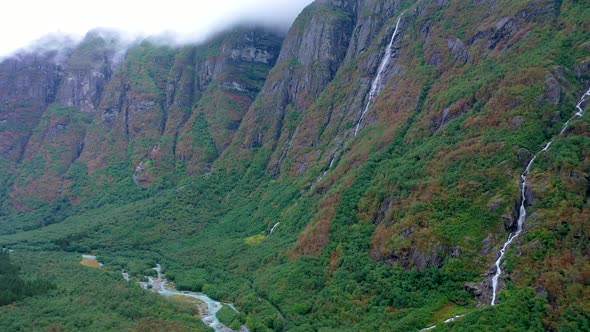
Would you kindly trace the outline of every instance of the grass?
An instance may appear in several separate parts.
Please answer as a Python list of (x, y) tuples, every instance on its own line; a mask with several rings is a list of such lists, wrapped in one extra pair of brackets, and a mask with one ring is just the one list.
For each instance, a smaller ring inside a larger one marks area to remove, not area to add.
[(93, 268), (101, 268), (101, 266), (99, 262), (95, 259), (88, 258), (84, 256), (80, 262), (81, 266), (82, 265)]
[(265, 239), (265, 235), (263, 234), (259, 234), (255, 235), (245, 238), (244, 241), (247, 245), (252, 246), (259, 245)]

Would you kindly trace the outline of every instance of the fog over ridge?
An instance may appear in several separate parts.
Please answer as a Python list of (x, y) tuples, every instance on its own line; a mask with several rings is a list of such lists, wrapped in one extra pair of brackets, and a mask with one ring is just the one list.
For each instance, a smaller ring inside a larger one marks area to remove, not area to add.
[(176, 45), (200, 42), (218, 32), (239, 24), (257, 24), (286, 30), (305, 6), (314, 0), (217, 0), (213, 1), (193, 0), (140, 1), (136, 0), (105, 0), (101, 1), (67, 0), (40, 1), (36, 0), (20, 0), (3, 4), (4, 17), (0, 22), (0, 60), (22, 49), (35, 51), (65, 47), (81, 40), (87, 32), (98, 28), (110, 31), (117, 31), (123, 40), (130, 43), (135, 40), (151, 36), (155, 40)]

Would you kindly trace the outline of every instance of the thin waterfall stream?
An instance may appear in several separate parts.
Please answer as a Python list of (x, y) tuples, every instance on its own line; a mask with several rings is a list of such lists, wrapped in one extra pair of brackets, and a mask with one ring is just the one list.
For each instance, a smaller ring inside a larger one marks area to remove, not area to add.
[[(460, 314), (462, 315), (456, 315), (443, 321), (443, 323), (449, 323), (461, 318), (466, 315), (464, 314)], [(423, 332), (431, 330), (437, 327), (437, 325), (432, 325), (432, 326), (425, 328), (419, 330), (419, 332)]]
[[(546, 152), (548, 149), (558, 136), (563, 134), (567, 129), (571, 121), (584, 115), (584, 111), (582, 107), (588, 97), (590, 97), (590, 86), (587, 91), (581, 97), (576, 105), (576, 111), (574, 115), (565, 122), (560, 132), (552, 138), (549, 142), (544, 145), (542, 149), (533, 156), (520, 176), (521, 180), (520, 192), (521, 194), (521, 203), (519, 208), (519, 212), (517, 224), (517, 230), (509, 235), (508, 239), (504, 244), (500, 251), (500, 255), (495, 263), (496, 267), (496, 272), (492, 280), (493, 291), (491, 305), (495, 305), (496, 303), (498, 281), (502, 271), (500, 266), (501, 262), (504, 257), (507, 248), (514, 239), (521, 234), (523, 225), (526, 220), (526, 208), (525, 210), (526, 196), (527, 176), (530, 171), (533, 164), (537, 157), (542, 153)], [(449, 323), (461, 318), (467, 314), (459, 314), (443, 321), (443, 323)], [(424, 332), (432, 330), (437, 327), (437, 325), (433, 325), (419, 330), (420, 332)]]
[[(361, 113), (360, 117), (355, 126), (354, 137), (356, 137), (360, 129), (360, 126), (376, 97), (383, 87), (383, 75), (388, 65), (393, 54), (393, 47), (396, 39), (399, 33), (399, 28), (402, 17), (404, 13), (402, 12), (399, 16), (396, 22), (395, 28), (388, 45), (386, 48), (385, 53), (381, 61), (374, 79), (373, 79), (369, 93), (367, 102)], [(338, 156), (337, 150), (332, 156), (329, 165), (319, 177), (317, 181), (323, 179), (328, 172), (333, 166)], [(345, 145), (345, 148), (348, 144), (348, 141)]]
[(520, 176), (521, 182), (520, 189), (521, 201), (518, 215), (516, 231), (511, 233), (500, 251), (500, 254), (495, 263), (496, 267), (496, 272), (492, 279), (492, 297), (491, 304), (492, 306), (496, 304), (498, 281), (502, 273), (501, 264), (507, 249), (513, 240), (521, 234), (523, 225), (526, 220), (527, 215), (525, 206), (526, 200), (527, 176), (529, 173), (534, 162), (538, 156), (548, 150), (551, 145), (559, 135), (562, 135), (569, 126), (570, 122), (576, 118), (582, 117), (584, 113), (582, 105), (590, 95), (590, 87), (582, 96), (576, 105), (576, 113), (564, 123), (562, 130), (547, 143), (544, 146), (541, 150), (536, 153), (528, 163), (526, 167)]
[(273, 226), (268, 233), (269, 235), (273, 233), (275, 230), (280, 224), (280, 222), (276, 222)]
[(393, 50), (393, 46), (399, 31), (399, 26), (403, 13), (398, 17), (394, 31), (391, 38), (390, 42), (387, 47), (384, 55), (379, 66), (377, 73), (372, 83), (371, 88), (368, 95), (368, 99), (366, 104), (355, 127), (354, 136), (355, 138), (357, 136), (360, 126), (369, 109), (378, 93), (383, 87), (382, 81), (383, 79), (383, 74), (389, 62), (392, 55)]

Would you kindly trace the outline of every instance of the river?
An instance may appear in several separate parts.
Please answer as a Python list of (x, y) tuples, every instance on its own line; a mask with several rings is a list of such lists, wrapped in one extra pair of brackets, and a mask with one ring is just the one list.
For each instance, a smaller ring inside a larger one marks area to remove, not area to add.
[[(206, 312), (200, 312), (202, 321), (208, 326), (212, 328), (217, 332), (232, 332), (233, 330), (222, 323), (218, 319), (217, 314), (224, 304), (229, 307), (237, 313), (239, 313), (235, 306), (229, 303), (222, 303), (211, 298), (204, 293), (200, 293), (185, 291), (179, 291), (173, 288), (170, 282), (165, 278), (160, 264), (158, 264), (152, 269), (156, 271), (157, 277), (147, 277), (148, 282), (138, 282), (142, 288), (156, 292), (167, 297), (181, 297), (197, 299), (205, 304), (207, 308)], [(92, 255), (82, 255), (83, 259), (96, 261), (102, 268), (104, 265), (96, 260), (96, 256)], [(123, 271), (121, 273), (123, 279), (129, 282), (130, 278), (129, 274)], [(248, 328), (244, 325), (242, 325), (239, 331), (242, 332), (250, 332)]]
[[(153, 269), (157, 272), (157, 277), (148, 277), (148, 282), (138, 282), (145, 289), (149, 289), (166, 297), (177, 296), (198, 299), (206, 304), (207, 308), (206, 312), (201, 313), (202, 321), (208, 326), (212, 328), (217, 332), (227, 332), (234, 331), (219, 321), (217, 314), (222, 307), (222, 304), (225, 304), (238, 313), (239, 313), (233, 305), (228, 303), (222, 303), (207, 296), (206, 294), (186, 291), (179, 291), (170, 286), (170, 282), (166, 279), (162, 273), (161, 265), (157, 264)], [(242, 325), (240, 331), (245, 332), (249, 332), (249, 330), (246, 326)]]

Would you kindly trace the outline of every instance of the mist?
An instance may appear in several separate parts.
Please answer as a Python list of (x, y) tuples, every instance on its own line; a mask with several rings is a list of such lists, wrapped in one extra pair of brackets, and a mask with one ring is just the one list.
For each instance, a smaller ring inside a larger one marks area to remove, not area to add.
[(286, 30), (305, 6), (314, 0), (217, 0), (211, 1), (195, 0), (191, 1), (181, 0), (152, 1), (148, 0), (104, 0), (100, 1), (68, 0), (41, 1), (37, 0), (20, 0), (3, 3), (3, 17), (0, 21), (0, 59), (21, 49), (35, 49), (37, 44), (44, 44), (44, 47), (61, 47), (60, 40), (70, 43), (81, 40), (88, 31), (99, 28), (117, 31), (128, 39), (144, 38), (150, 36), (173, 44), (198, 43), (218, 32), (237, 24), (257, 24)]

